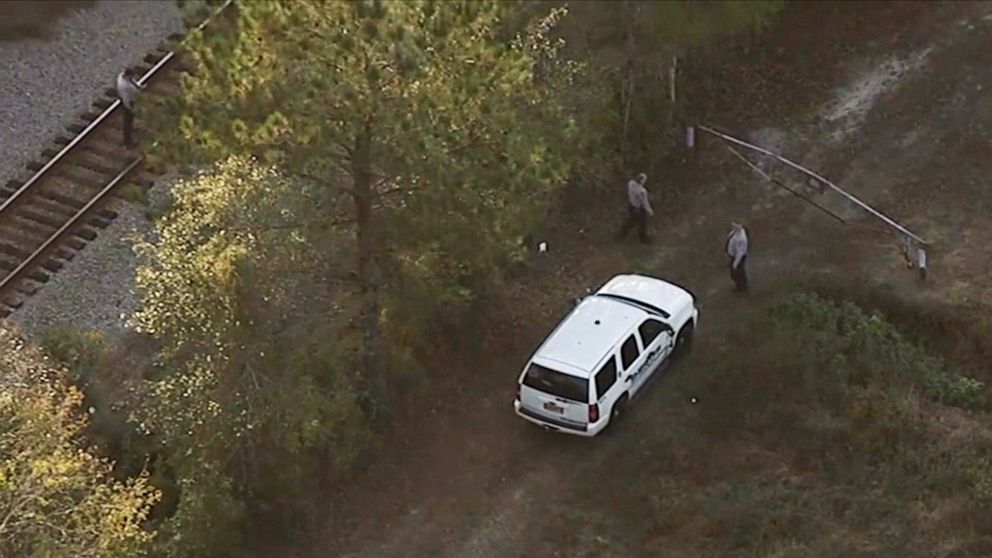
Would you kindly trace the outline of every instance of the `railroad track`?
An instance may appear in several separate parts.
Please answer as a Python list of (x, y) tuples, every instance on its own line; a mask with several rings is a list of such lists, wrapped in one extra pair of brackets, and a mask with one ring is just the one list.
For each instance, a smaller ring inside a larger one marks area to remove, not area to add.
[[(98, 230), (106, 228), (118, 214), (109, 207), (113, 197), (119, 197), (123, 185), (132, 184), (139, 188), (149, 189), (159, 173), (147, 165), (141, 152), (121, 146), (121, 125), (123, 109), (112, 87), (77, 121), (67, 126), (68, 135), (56, 138), (52, 147), (43, 151), (44, 162), (37, 161), (27, 165), (31, 174), (21, 179), (8, 180), (0, 190), (0, 318), (5, 317), (22, 306), (26, 299), (35, 293), (97, 236)], [(179, 76), (190, 69), (179, 58), (177, 51), (186, 33), (178, 33), (170, 36), (165, 44), (145, 56), (141, 63), (131, 68), (146, 89), (141, 95), (152, 101), (180, 93)], [(202, 29), (217, 15), (232, 4), (234, 0), (226, 0), (195, 28)]]

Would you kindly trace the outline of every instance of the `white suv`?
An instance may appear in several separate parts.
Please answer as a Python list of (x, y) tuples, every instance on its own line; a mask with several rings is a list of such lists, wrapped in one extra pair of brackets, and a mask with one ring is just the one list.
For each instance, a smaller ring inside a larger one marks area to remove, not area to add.
[(683, 288), (657, 278), (638, 275), (620, 275), (613, 278), (595, 293), (582, 299), (540, 346), (519, 377), (514, 408), (518, 415), (547, 429), (585, 436), (594, 436), (621, 414), (626, 404), (669, 359), (672, 354), (684, 351), (690, 343), (699, 314), (693, 295)]

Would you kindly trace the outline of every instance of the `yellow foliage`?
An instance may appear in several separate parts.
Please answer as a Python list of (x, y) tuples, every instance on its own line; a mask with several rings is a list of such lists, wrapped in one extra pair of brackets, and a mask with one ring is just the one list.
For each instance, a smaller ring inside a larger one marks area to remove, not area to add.
[(0, 517), (0, 556), (20, 556), (120, 558), (142, 555), (152, 533), (142, 527), (151, 508), (159, 500), (159, 493), (149, 485), (146, 477), (120, 482), (110, 476), (110, 463), (90, 453), (79, 435), (87, 420), (78, 410), (83, 398), (79, 391), (67, 385), (61, 371), (54, 368), (10, 331), (0, 328), (0, 376), (6, 384), (0, 396)]

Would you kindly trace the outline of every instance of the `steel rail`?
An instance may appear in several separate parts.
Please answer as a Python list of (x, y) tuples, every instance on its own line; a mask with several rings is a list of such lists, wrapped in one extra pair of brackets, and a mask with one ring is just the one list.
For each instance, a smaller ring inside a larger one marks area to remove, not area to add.
[(23, 260), (21, 264), (0, 281), (0, 292), (43, 253), (53, 245), (67, 230), (76, 225), (93, 206), (103, 200), (118, 183), (142, 161), (143, 157), (139, 156), (129, 164), (95, 195), (84, 207), (80, 209), (39, 247), (29, 256)]

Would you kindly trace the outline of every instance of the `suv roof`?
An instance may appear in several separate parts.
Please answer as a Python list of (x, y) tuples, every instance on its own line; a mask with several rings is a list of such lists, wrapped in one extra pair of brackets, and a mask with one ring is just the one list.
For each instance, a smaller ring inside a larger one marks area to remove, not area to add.
[(606, 283), (597, 293), (613, 295), (633, 299), (657, 308), (662, 311), (666, 318), (675, 313), (684, 306), (692, 304), (692, 296), (684, 289), (660, 279), (638, 275), (617, 275)]
[(630, 304), (605, 297), (592, 296), (584, 299), (573, 310), (558, 326), (535, 353), (535, 360), (551, 361), (565, 365), (571, 369), (558, 368), (561, 372), (588, 377), (595, 372), (594, 367), (618, 344), (622, 341), (624, 336), (642, 321), (649, 313)]

